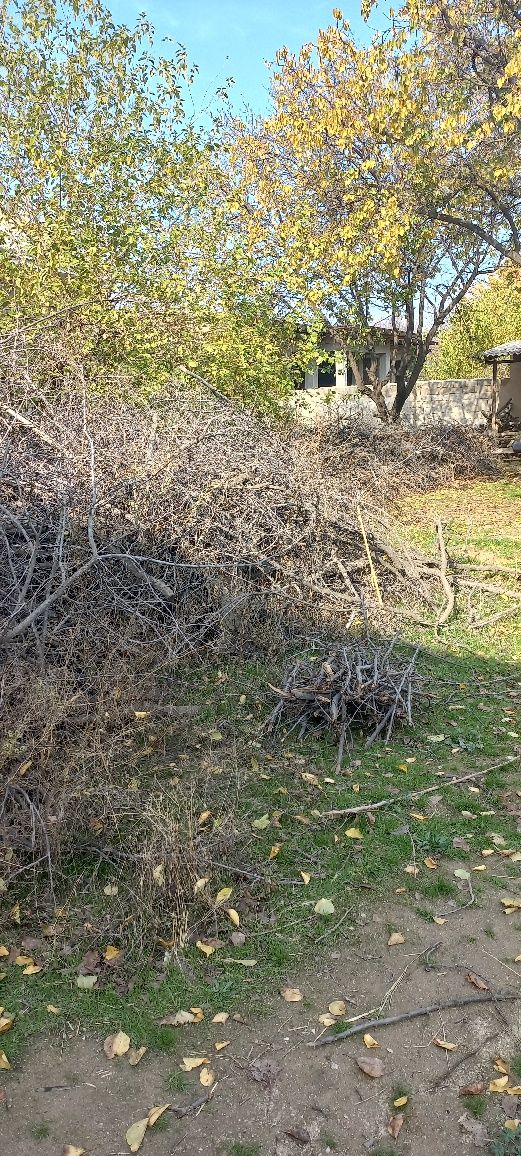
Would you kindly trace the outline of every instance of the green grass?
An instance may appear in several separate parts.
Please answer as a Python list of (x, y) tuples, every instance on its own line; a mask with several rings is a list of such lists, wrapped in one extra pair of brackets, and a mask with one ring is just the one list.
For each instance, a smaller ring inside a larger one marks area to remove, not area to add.
[(338, 1147), (338, 1142), (334, 1136), (327, 1132), (322, 1132), (320, 1135), (320, 1142), (323, 1147), (328, 1148), (334, 1152)]
[(517, 1053), (510, 1061), (510, 1066), (512, 1075), (516, 1078), (515, 1082), (517, 1083), (521, 1082), (521, 1055)]
[(486, 1096), (482, 1095), (467, 1095), (462, 1098), (463, 1103), (468, 1112), (478, 1120), (481, 1120), (484, 1116), (488, 1106), (488, 1102)]
[(253, 1143), (249, 1143), (233, 1142), (228, 1149), (228, 1156), (259, 1156), (261, 1150), (260, 1145)]
[(30, 1135), (37, 1141), (44, 1140), (50, 1137), (51, 1133), (50, 1125), (45, 1122), (42, 1122), (30, 1128)]
[[(357, 823), (363, 835), (362, 841), (345, 838), (350, 820), (321, 819), (320, 812), (348, 807), (437, 784), (437, 771), (462, 775), (511, 754), (516, 741), (507, 732), (521, 730), (519, 719), (502, 723), (505, 708), (518, 705), (506, 692), (520, 688), (516, 656), (521, 646), (511, 619), (481, 636), (468, 630), (458, 615), (443, 632), (407, 628), (404, 655), (415, 638), (425, 647), (417, 660), (425, 682), (414, 728), (397, 731), (389, 748), (377, 743), (367, 751), (359, 734), (345, 753), (343, 775), (335, 774), (336, 741), (272, 737), (260, 728), (273, 700), (266, 684), (280, 681), (285, 664), (236, 661), (199, 669), (177, 693), (180, 701), (198, 703), (202, 713), (181, 744), (175, 735), (170, 753), (174, 767), (159, 781), (152, 758), (144, 756), (138, 776), (154, 792), (168, 793), (169, 776), (176, 776), (185, 786), (195, 816), (208, 809), (213, 820), (197, 834), (203, 872), (211, 875), (207, 893), (214, 896), (221, 887), (232, 886), (231, 905), (241, 910), (241, 927), (248, 936), (243, 947), (233, 947), (229, 938), (232, 927), (223, 906), (213, 911), (206, 898), (191, 900), (188, 925), (199, 929), (183, 952), (185, 967), (169, 966), (161, 979), (163, 951), (151, 940), (130, 953), (125, 972), (133, 981), (131, 994), (120, 993), (111, 979), (104, 979), (99, 991), (80, 992), (75, 983), (79, 959), (88, 948), (118, 941), (103, 886), (113, 871), (95, 860), (69, 864), (69, 876), (60, 886), (70, 899), (81, 867), (81, 904), (92, 925), (109, 929), (96, 937), (84, 928), (84, 915), (66, 924), (63, 938), (41, 974), (25, 978), (18, 967), (0, 962), (7, 975), (0, 983), (0, 1003), (16, 1015), (15, 1027), (1, 1038), (11, 1063), (18, 1061), (29, 1038), (35, 1031), (61, 1032), (64, 1021), (78, 1022), (102, 1036), (122, 1028), (131, 1036), (132, 1044), (166, 1052), (179, 1046), (198, 1046), (199, 1026), (177, 1029), (158, 1025), (162, 1016), (183, 1007), (202, 1006), (206, 1023), (218, 1011), (264, 1015), (279, 984), (320, 948), (320, 937), (349, 911), (339, 935), (350, 936), (362, 903), (375, 907), (402, 887), (401, 900), (415, 905), (417, 891), (422, 897), (421, 913), (428, 921), (450, 898), (463, 903), (467, 897), (447, 873), (445, 862), (469, 862), (469, 854), (453, 846), (454, 837), (467, 839), (474, 863), (489, 840), (492, 819), (480, 812), (494, 811), (493, 829), (521, 851), (521, 836), (505, 811), (500, 792), (512, 781), (510, 771), (497, 771), (480, 780), (480, 794), (440, 786), (441, 801), (431, 814), (428, 795), (413, 805), (401, 800), (377, 813), (374, 826), (362, 815)], [(36, 935), (54, 913), (43, 909), (40, 925), (32, 891), (21, 883), (0, 905), (0, 943), (18, 946), (23, 934)], [(205, 960), (193, 943), (204, 920), (225, 945)], [(494, 483), (500, 489), (487, 491), (491, 521), (498, 495), (507, 502), (520, 495), (510, 483)], [(433, 494), (421, 499), (421, 514), (430, 531), (442, 498)], [(495, 882), (485, 874), (472, 877), (477, 904)], [(331, 898), (336, 910), (331, 918), (317, 916), (313, 909), (319, 898)], [(22, 925), (19, 930), (8, 915), (15, 899), (21, 903)], [(247, 873), (245, 879), (221, 865), (205, 870), (212, 858)], [(414, 856), (420, 871), (416, 879), (403, 871)], [(508, 532), (502, 546), (493, 545), (499, 559), (509, 551)], [(440, 862), (436, 873), (422, 865), (428, 855)], [(251, 825), (267, 813), (270, 823), (265, 831)], [(256, 959), (253, 969), (222, 960)], [(319, 787), (302, 778), (303, 772), (318, 776)], [(73, 944), (73, 954), (60, 954), (62, 942)], [(61, 1008), (59, 1017), (46, 1012), (47, 1003)], [(280, 853), (270, 861), (270, 848), (280, 843)], [(169, 938), (172, 926), (165, 918), (164, 937)], [(509, 872), (507, 860), (501, 860), (501, 875)], [(443, 740), (434, 744), (428, 736), (442, 734)], [(331, 933), (325, 943), (330, 949), (336, 937)], [(300, 872), (312, 876), (305, 887)]]

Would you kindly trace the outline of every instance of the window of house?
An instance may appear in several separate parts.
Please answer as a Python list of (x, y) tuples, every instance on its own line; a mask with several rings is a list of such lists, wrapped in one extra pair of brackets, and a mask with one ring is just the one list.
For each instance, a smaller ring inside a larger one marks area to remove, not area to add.
[(327, 361), (323, 362), (318, 365), (318, 388), (335, 388), (336, 384), (336, 365), (334, 360), (331, 362)]

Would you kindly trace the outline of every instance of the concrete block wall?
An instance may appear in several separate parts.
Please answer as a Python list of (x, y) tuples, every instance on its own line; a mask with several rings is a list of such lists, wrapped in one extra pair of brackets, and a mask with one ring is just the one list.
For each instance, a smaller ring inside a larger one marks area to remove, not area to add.
[[(419, 380), (404, 408), (402, 420), (413, 427), (440, 422), (477, 426), (485, 424), (491, 407), (492, 385), (490, 377), (460, 380)], [(330, 390), (302, 390), (295, 394), (295, 407), (299, 415), (306, 423), (313, 424), (330, 405), (340, 406), (342, 414), (348, 417), (373, 420), (377, 418), (375, 406), (368, 398), (359, 396), (355, 390), (338, 387)], [(511, 384), (508, 379), (501, 383), (499, 403), (503, 404), (510, 395), (509, 388)], [(389, 385), (384, 388), (384, 393), (391, 403), (394, 396), (395, 386)]]

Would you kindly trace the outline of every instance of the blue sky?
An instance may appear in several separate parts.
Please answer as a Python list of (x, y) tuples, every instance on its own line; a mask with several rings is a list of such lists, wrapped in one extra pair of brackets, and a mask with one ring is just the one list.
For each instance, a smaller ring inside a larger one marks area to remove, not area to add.
[[(269, 75), (265, 61), (274, 60), (277, 49), (285, 45), (293, 50), (314, 39), (318, 30), (331, 24), (334, 0), (169, 0), (106, 0), (118, 21), (132, 24), (139, 13), (144, 10), (155, 26), (159, 37), (168, 36), (185, 47), (191, 60), (199, 66), (200, 76), (193, 95), (196, 103), (204, 104), (205, 92), (211, 93), (231, 75), (235, 80), (232, 98), (237, 109), (247, 105), (257, 112), (265, 111), (268, 100)], [(360, 17), (358, 0), (348, 0), (340, 6), (356, 34), (367, 37), (367, 29)]]

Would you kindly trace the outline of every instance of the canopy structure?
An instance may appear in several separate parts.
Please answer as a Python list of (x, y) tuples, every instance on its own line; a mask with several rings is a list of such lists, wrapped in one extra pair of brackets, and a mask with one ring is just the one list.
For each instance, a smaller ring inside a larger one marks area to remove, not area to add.
[(521, 361), (521, 340), (515, 340), (482, 352), (481, 356), (486, 364), (509, 363)]
[(516, 369), (511, 368), (510, 373), (511, 388), (514, 393), (519, 392), (519, 383), (518, 379), (521, 375), (521, 339), (509, 342), (482, 352), (480, 356), (486, 365), (492, 365), (492, 401), (490, 418), (492, 430), (497, 432), (497, 415), (500, 387), (498, 375), (498, 364), (508, 364)]

